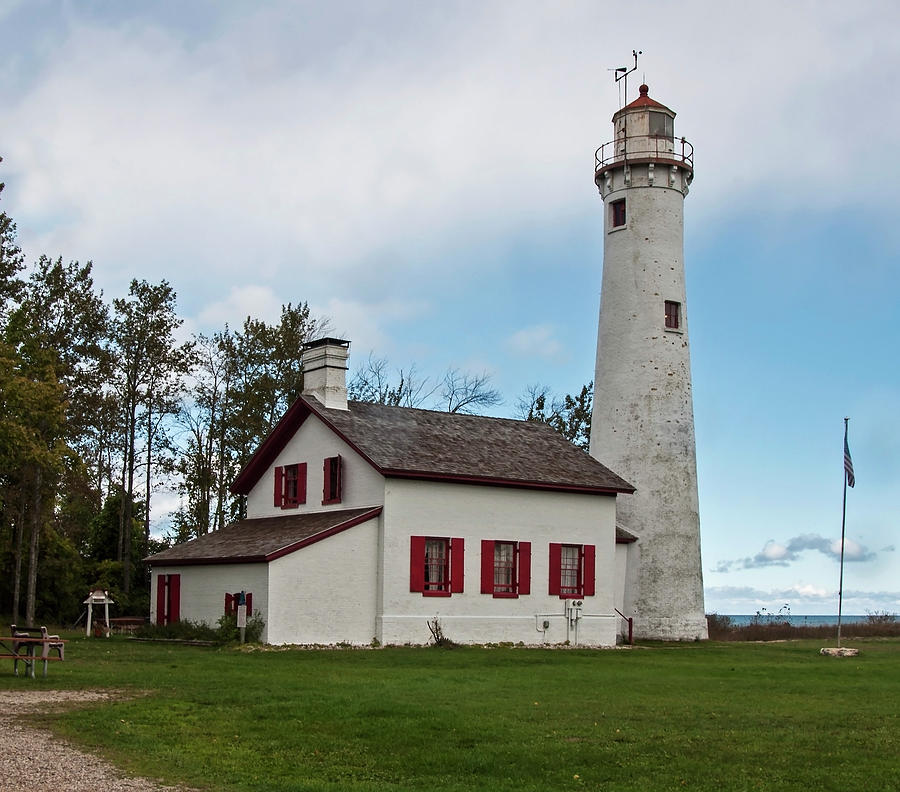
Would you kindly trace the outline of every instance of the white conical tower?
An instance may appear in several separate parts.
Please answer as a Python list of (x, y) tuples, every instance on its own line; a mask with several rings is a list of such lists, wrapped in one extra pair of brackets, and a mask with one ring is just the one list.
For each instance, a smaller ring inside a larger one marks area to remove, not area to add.
[(707, 637), (702, 581), (695, 443), (683, 247), (683, 203), (693, 176), (693, 149), (687, 141), (674, 138), (674, 112), (650, 98), (648, 86), (642, 84), (639, 97), (613, 115), (615, 139), (597, 150), (595, 180), (604, 202), (604, 256), (590, 453), (638, 488), (635, 494), (617, 498), (617, 524), (639, 538), (630, 549), (623, 602), (625, 615), (634, 617), (635, 636), (684, 640)]

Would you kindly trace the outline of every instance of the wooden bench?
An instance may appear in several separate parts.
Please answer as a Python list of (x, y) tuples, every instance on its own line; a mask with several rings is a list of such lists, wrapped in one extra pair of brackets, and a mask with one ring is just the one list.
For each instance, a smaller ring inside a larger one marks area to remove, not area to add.
[(118, 617), (109, 619), (110, 626), (116, 634), (133, 634), (136, 629), (147, 623), (146, 617)]
[[(34, 666), (37, 661), (43, 662), (43, 676), (46, 676), (48, 661), (63, 661), (66, 641), (48, 633), (46, 626), (36, 627), (19, 626), (12, 624), (10, 628), (10, 637), (0, 639), (0, 648), (7, 649), (8, 653), (0, 654), (0, 658), (12, 659), (14, 663), (14, 674), (18, 677), (18, 662), (22, 661), (26, 668), (26, 674), (34, 678)], [(35, 651), (39, 645), (42, 651), (39, 657), (35, 655)], [(56, 657), (51, 656), (51, 652), (56, 652)]]

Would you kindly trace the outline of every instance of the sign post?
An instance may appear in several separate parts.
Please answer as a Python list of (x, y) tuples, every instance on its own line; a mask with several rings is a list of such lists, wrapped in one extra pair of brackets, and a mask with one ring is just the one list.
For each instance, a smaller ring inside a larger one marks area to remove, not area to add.
[(240, 641), (242, 645), (245, 640), (245, 632), (247, 620), (247, 615), (246, 596), (245, 591), (241, 590), (239, 597), (237, 611), (237, 625), (240, 631)]

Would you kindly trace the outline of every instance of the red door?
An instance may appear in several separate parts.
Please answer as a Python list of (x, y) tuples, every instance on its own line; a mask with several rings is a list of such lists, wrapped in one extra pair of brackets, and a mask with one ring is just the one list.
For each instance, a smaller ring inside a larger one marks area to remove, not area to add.
[(168, 575), (157, 575), (157, 597), (156, 622), (159, 626), (179, 621), (180, 617), (180, 574), (172, 574)]

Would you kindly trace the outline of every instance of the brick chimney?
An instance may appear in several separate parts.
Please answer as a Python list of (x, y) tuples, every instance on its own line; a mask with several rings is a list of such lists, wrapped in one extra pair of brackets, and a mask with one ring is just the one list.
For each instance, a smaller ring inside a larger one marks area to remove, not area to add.
[(313, 397), (327, 408), (348, 410), (347, 397), (346, 375), (350, 341), (333, 338), (322, 338), (304, 345), (301, 358), (304, 381), (303, 395)]

